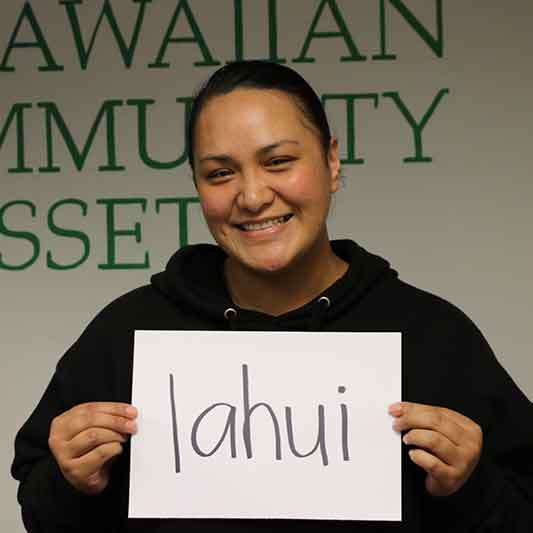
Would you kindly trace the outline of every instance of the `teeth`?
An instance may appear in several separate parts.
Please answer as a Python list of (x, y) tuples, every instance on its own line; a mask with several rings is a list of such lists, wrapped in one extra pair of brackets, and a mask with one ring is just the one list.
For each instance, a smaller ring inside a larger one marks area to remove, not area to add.
[(264, 229), (272, 226), (286, 222), (287, 217), (283, 216), (278, 218), (269, 220), (261, 223), (242, 224), (242, 227), (247, 231), (251, 231)]

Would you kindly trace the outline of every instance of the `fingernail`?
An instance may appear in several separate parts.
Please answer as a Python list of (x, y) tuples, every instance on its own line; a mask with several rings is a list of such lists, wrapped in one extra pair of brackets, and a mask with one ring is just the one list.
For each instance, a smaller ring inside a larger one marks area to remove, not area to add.
[(137, 431), (137, 425), (136, 423), (132, 421), (128, 421), (127, 423), (126, 421), (126, 428), (130, 431), (134, 433)]
[(390, 405), (388, 410), (389, 414), (393, 415), (394, 416), (400, 416), (402, 413), (402, 404), (398, 402), (391, 405)]
[(133, 417), (137, 416), (137, 409), (133, 406), (129, 405), (131, 406), (126, 407), (126, 409), (125, 411), (127, 416), (131, 416)]
[(410, 442), (410, 440), (407, 433), (406, 435), (404, 435), (402, 439), (405, 444), (409, 444)]
[(400, 425), (399, 420), (395, 419), (394, 418), (392, 425), (393, 430), (397, 432), (400, 432)]

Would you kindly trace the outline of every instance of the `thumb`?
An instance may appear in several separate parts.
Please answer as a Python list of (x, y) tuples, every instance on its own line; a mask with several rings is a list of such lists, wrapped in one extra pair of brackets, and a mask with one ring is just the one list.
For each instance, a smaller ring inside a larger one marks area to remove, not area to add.
[(448, 492), (442, 484), (434, 477), (431, 474), (427, 474), (425, 481), (426, 490), (433, 496), (444, 496), (448, 495)]
[(109, 480), (109, 469), (106, 469), (105, 464), (101, 470), (90, 475), (87, 479), (87, 486), (89, 494), (97, 494), (103, 491), (107, 487)]

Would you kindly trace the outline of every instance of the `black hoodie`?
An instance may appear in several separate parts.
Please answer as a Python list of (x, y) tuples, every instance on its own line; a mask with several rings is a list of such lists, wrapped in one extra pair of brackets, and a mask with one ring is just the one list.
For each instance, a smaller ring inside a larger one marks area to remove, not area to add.
[[(384, 259), (369, 253), (351, 241), (333, 241), (334, 252), (351, 265), (345, 275), (314, 300), (300, 308), (277, 317), (239, 308), (231, 301), (223, 279), (224, 252), (212, 245), (199, 245), (182, 248), (170, 260), (165, 271), (152, 277), (151, 285), (136, 289), (115, 300), (99, 313), (60, 361), (40, 403), (17, 435), (12, 473), (20, 482), (18, 496), (26, 529), (32, 532), (128, 532), (249, 531), (269, 530), (278, 531), (430, 532), (531, 533), (533, 529), (533, 407), (502, 368), (477, 328), (461, 311), (445, 301), (402, 282)], [(404, 448), (402, 462), (403, 519), (401, 523), (279, 520), (127, 520), (129, 469), (129, 446), (113, 465), (110, 485), (98, 496), (83, 495), (66, 482), (48, 448), (48, 434), (52, 418), (78, 404), (91, 401), (131, 402), (133, 335), (135, 330), (245, 330), (402, 332), (402, 400), (448, 407), (474, 420), (483, 428), (484, 442), (481, 460), (467, 483), (451, 497), (432, 498), (424, 488), (425, 473), (411, 462)]]

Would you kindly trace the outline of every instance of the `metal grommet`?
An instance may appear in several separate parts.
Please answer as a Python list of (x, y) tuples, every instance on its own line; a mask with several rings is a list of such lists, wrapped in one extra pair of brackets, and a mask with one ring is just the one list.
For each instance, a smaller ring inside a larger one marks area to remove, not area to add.
[(234, 308), (230, 307), (226, 309), (224, 313), (224, 317), (228, 320), (237, 316), (237, 312)]
[(318, 303), (325, 303), (327, 309), (328, 308), (329, 308), (331, 304), (329, 297), (323, 296), (318, 299)]

